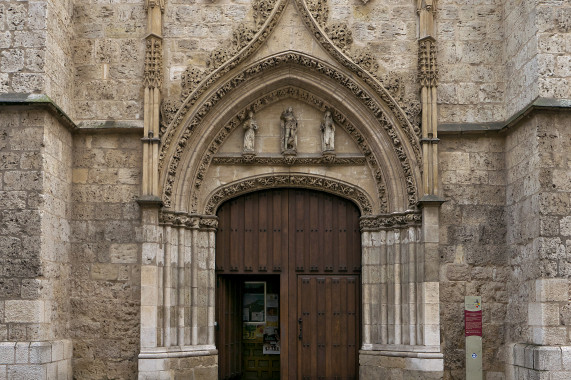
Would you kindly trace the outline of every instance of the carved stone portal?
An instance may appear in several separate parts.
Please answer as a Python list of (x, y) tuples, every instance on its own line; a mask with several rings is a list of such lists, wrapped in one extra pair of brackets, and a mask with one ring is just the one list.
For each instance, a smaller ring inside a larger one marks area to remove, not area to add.
[(282, 143), (282, 153), (285, 155), (297, 155), (297, 120), (293, 112), (292, 107), (288, 107), (281, 115), (280, 120), (280, 125), (283, 132)]

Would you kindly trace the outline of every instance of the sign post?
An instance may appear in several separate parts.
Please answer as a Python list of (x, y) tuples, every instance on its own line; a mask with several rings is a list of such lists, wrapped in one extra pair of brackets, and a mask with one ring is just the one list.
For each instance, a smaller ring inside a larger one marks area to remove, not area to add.
[(482, 311), (481, 296), (465, 296), (465, 309), (464, 313), (465, 329), (466, 364), (466, 380), (483, 380), (482, 357)]

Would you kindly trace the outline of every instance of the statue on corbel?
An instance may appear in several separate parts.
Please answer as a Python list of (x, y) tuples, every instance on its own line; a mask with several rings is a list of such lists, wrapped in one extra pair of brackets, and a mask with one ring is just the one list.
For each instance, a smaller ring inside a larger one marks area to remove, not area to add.
[(244, 129), (243, 148), (242, 155), (246, 158), (253, 158), (255, 155), (255, 138), (256, 132), (259, 128), (257, 123), (254, 118), (254, 112), (250, 110), (246, 119), (242, 124), (242, 128)]
[(298, 127), (297, 120), (293, 112), (293, 108), (290, 106), (284, 111), (282, 113), (280, 117), (280, 124), (282, 131), (282, 154), (287, 155), (297, 155), (297, 129)]
[(322, 152), (325, 156), (325, 154), (333, 154), (334, 150), (335, 132), (335, 125), (332, 118), (331, 111), (325, 110), (323, 121), (320, 126), (322, 137)]

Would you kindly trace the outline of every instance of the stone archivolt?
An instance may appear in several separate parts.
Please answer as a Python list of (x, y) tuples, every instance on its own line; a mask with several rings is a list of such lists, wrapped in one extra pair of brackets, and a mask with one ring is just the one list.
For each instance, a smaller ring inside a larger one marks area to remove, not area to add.
[[(415, 208), (417, 200), (415, 181), (413, 177), (413, 169), (405, 151), (395, 125), (384, 113), (382, 104), (378, 102), (372, 94), (347, 75), (327, 64), (305, 55), (293, 52), (288, 52), (283, 54), (277, 55), (256, 63), (248, 67), (242, 72), (227, 81), (207, 100), (197, 110), (186, 124), (186, 128), (181, 132), (166, 174), (163, 196), (163, 200), (168, 208), (171, 202), (172, 189), (181, 155), (194, 130), (200, 125), (202, 120), (209, 111), (226, 95), (241, 84), (254, 77), (281, 66), (286, 65), (300, 65), (306, 70), (311, 70), (334, 80), (349, 90), (362, 104), (368, 108), (388, 135), (401, 164), (405, 179), (409, 208)], [(240, 123), (240, 118), (236, 118), (221, 130), (201, 162), (196, 178), (195, 187), (199, 187), (213, 155), (227, 136)], [(334, 119), (347, 130), (361, 147), (363, 154), (370, 156), (370, 149), (366, 144), (363, 138), (354, 126), (347, 124), (347, 117), (334, 111)], [(417, 138), (407, 133), (417, 163), (421, 161), (420, 150)], [(299, 97), (310, 105), (324, 103), (317, 98), (306, 93)], [(260, 109), (260, 105), (272, 102), (271, 97), (266, 97), (247, 107), (255, 112)], [(164, 163), (166, 153), (170, 146), (170, 140), (168, 135), (163, 144), (161, 155), (161, 168)], [(381, 181), (381, 173), (378, 164), (370, 158), (369, 161), (377, 181)], [(379, 197), (382, 203), (386, 204), (385, 192), (379, 185)], [(324, 112), (329, 105), (317, 107)], [(188, 101), (183, 108), (190, 107)], [(179, 117), (183, 117), (179, 111)]]
[(283, 173), (278, 173), (270, 175), (266, 175), (249, 178), (235, 182), (229, 184), (219, 188), (212, 194), (208, 198), (204, 211), (208, 215), (214, 215), (221, 204), (225, 201), (240, 195), (258, 190), (267, 189), (288, 187), (314, 189), (327, 192), (351, 200), (356, 203), (363, 215), (370, 215), (372, 211), (372, 204), (366, 193), (357, 187), (344, 182), (316, 175)]

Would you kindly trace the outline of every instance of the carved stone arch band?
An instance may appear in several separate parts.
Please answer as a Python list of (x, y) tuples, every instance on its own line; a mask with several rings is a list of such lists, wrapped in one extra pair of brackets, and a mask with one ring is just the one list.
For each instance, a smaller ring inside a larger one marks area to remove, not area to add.
[[(247, 67), (233, 77), (219, 86), (218, 90), (201, 104), (195, 104), (188, 99), (179, 112), (175, 124), (181, 126), (175, 135), (174, 130), (162, 138), (159, 168), (163, 173), (163, 201), (170, 206), (175, 178), (182, 155), (195, 130), (200, 129), (202, 121), (207, 114), (227, 95), (250, 79), (266, 76), (285, 68), (292, 67), (299, 67), (311, 72), (314, 76), (336, 81), (346, 92), (370, 111), (370, 113), (389, 137), (388, 142), (392, 145), (400, 163), (405, 180), (406, 192), (409, 208), (415, 208), (417, 200), (418, 183), (414, 176), (415, 168), (420, 167), (422, 162), (420, 146), (416, 136), (398, 117), (394, 119), (391, 115), (398, 116), (390, 107), (390, 98), (386, 93), (381, 93), (380, 100), (365, 86), (352, 76), (316, 58), (298, 52), (288, 51), (261, 60)], [(183, 124), (182, 117), (188, 114), (189, 118)], [(208, 166), (211, 160), (207, 159), (204, 165)], [(388, 111), (383, 103), (389, 104)]]
[(350, 184), (336, 179), (315, 175), (287, 173), (273, 173), (275, 174), (251, 177), (230, 183), (220, 187), (210, 194), (207, 200), (204, 212), (207, 215), (214, 215), (221, 204), (230, 199), (248, 193), (260, 190), (282, 188), (302, 188), (321, 191), (333, 194), (352, 201), (360, 208), (361, 216), (371, 215), (372, 211), (372, 203), (370, 198), (362, 189)]

